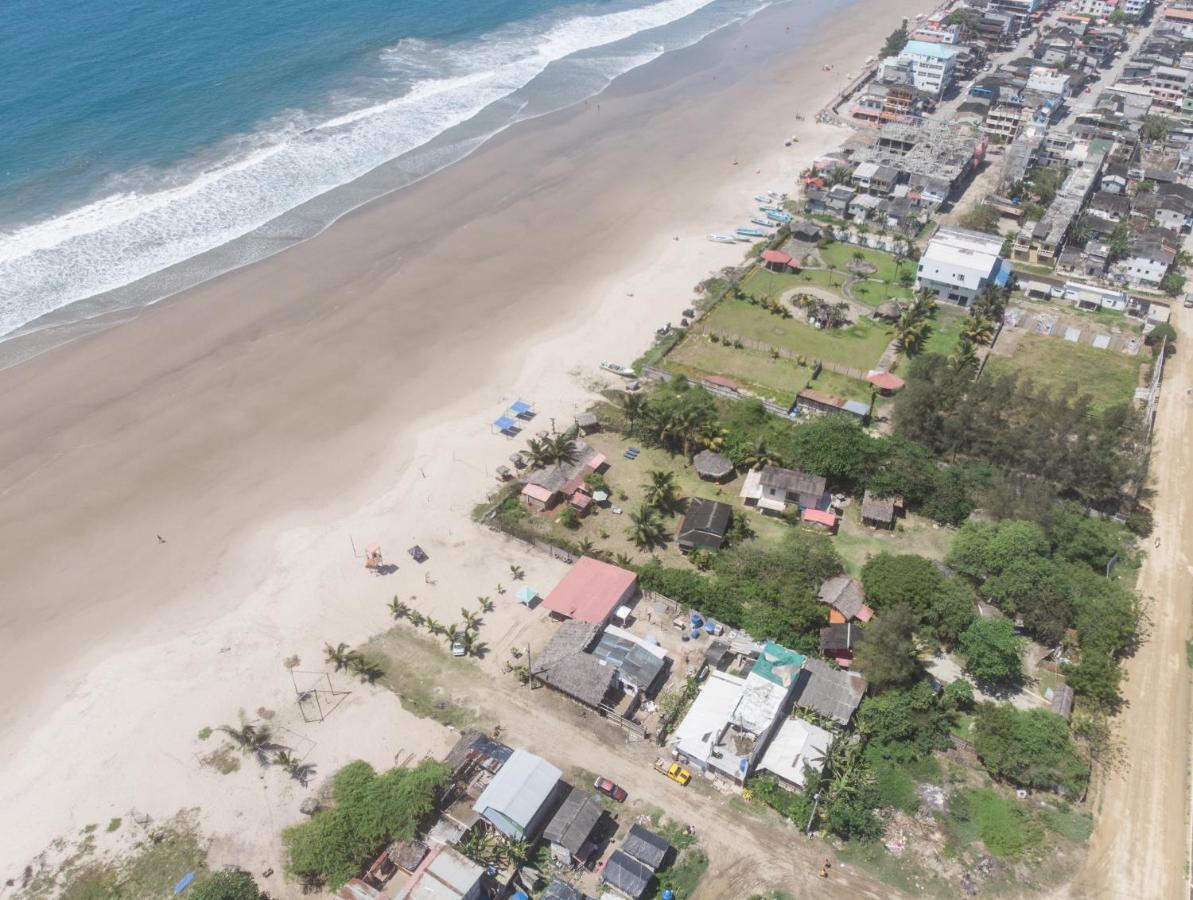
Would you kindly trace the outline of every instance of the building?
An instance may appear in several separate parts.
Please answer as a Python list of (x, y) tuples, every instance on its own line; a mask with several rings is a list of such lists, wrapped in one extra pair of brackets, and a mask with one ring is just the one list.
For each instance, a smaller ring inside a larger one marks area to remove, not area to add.
[(591, 790), (573, 787), (544, 829), (542, 838), (550, 844), (553, 855), (563, 865), (569, 866), (585, 864), (591, 857), (598, 846), (597, 839), (604, 812), (599, 800)]
[(900, 62), (906, 63), (911, 85), (935, 98), (942, 97), (953, 81), (959, 50), (948, 44), (918, 40), (909, 40), (897, 57)]
[(543, 759), (524, 750), (516, 749), (495, 775), (473, 805), (473, 810), (505, 836), (517, 840), (535, 840), (567, 786), (561, 780), (561, 771)]
[(706, 449), (697, 454), (692, 462), (700, 478), (705, 481), (720, 482), (724, 481), (731, 477), (735, 471), (734, 463), (725, 455)]
[(666, 839), (635, 822), (630, 828), (623, 840), (621, 849), (653, 871), (657, 871), (662, 868), (673, 848)]
[(823, 583), (818, 593), (818, 602), (831, 606), (830, 622), (847, 622), (855, 620), (867, 623), (873, 616), (873, 610), (864, 603), (864, 589), (862, 583), (857, 579), (847, 575), (841, 575), (830, 579)]
[(1126, 292), (1068, 280), (1059, 290), (1054, 289), (1053, 295), (1070, 303), (1075, 307), (1088, 310), (1106, 309), (1116, 311), (1125, 312), (1128, 306), (1129, 298)]
[(1010, 265), (1001, 257), (1002, 239), (996, 236), (954, 227), (941, 227), (933, 237), (919, 260), (916, 283), (916, 290), (928, 290), (937, 294), (940, 299), (966, 306), (987, 287), (1004, 287), (1012, 275)]
[(550, 509), (565, 497), (571, 497), (583, 486), (585, 476), (600, 471), (607, 466), (607, 459), (594, 448), (585, 442), (579, 440), (575, 445), (575, 453), (573, 462), (549, 466), (536, 470), (529, 475), (522, 491), (523, 502), (541, 510)]
[(782, 725), (772, 740), (758, 765), (758, 769), (773, 774), (780, 784), (791, 790), (798, 790), (804, 786), (808, 768), (817, 774), (822, 773), (827, 762), (827, 755), (834, 736), (828, 731), (799, 718), (788, 718)]
[(1137, 241), (1133, 244), (1127, 257), (1115, 264), (1114, 271), (1116, 277), (1132, 285), (1153, 289), (1158, 289), (1162, 280), (1175, 260), (1175, 255), (1156, 242)]
[(1188, 93), (1193, 72), (1173, 66), (1155, 66), (1147, 77), (1146, 82), (1155, 103), (1169, 110), (1181, 110), (1185, 99)]
[(690, 709), (668, 740), (678, 757), (692, 767), (716, 773), (738, 784), (744, 784), (785, 715), (805, 658), (800, 654), (768, 641), (745, 678), (715, 670), (711, 671)]
[(816, 413), (842, 413), (853, 416), (859, 419), (864, 419), (870, 414), (870, 406), (859, 401), (840, 398), (824, 392), (809, 388), (805, 388), (798, 393), (792, 411), (808, 411)]
[(809, 508), (801, 510), (800, 519), (802, 524), (814, 530), (822, 529), (836, 535), (838, 524), (837, 516), (831, 511)]
[(693, 498), (688, 501), (685, 513), (678, 530), (677, 543), (681, 551), (686, 553), (696, 549), (715, 551), (720, 549), (732, 520), (732, 508), (725, 503), (698, 498)]
[(631, 900), (637, 900), (645, 896), (654, 878), (654, 871), (620, 849), (614, 851), (604, 865), (598, 879), (601, 883), (615, 892)]
[(484, 869), (451, 846), (443, 845), (436, 848), (426, 855), (407, 882), (395, 896), (395, 900), (478, 900), (488, 894), (482, 889)]
[(897, 510), (902, 508), (902, 498), (891, 496), (877, 496), (868, 489), (864, 492), (862, 504), (862, 523), (871, 527), (890, 529), (894, 527)]
[(555, 877), (550, 882), (539, 897), (543, 900), (593, 900), (584, 893), (559, 877)]
[(557, 617), (573, 619), (604, 626), (619, 607), (628, 605), (637, 594), (637, 577), (635, 573), (590, 557), (581, 557), (543, 601), (543, 606)]
[(862, 634), (861, 626), (853, 621), (843, 623), (831, 623), (827, 627), (820, 629), (820, 650), (822, 655), (834, 661), (841, 667), (847, 667), (851, 665), (855, 646)]
[(604, 711), (615, 710), (622, 715), (631, 715), (641, 700), (655, 691), (668, 667), (669, 660), (662, 647), (644, 640), (623, 629), (611, 625), (602, 630), (600, 626), (576, 620), (563, 622), (538, 655), (532, 659), (534, 678), (588, 707)]
[(847, 725), (866, 693), (868, 681), (859, 674), (836, 668), (827, 662), (809, 657), (798, 675), (796, 689), (793, 695), (795, 706), (828, 718), (843, 726)]
[(806, 508), (827, 509), (831, 500), (826, 490), (827, 482), (823, 476), (812, 475), (799, 471), (766, 465), (762, 470), (752, 470), (746, 477), (741, 494), (748, 504), (752, 504), (765, 511), (783, 513), (789, 504), (797, 504), (801, 510)]

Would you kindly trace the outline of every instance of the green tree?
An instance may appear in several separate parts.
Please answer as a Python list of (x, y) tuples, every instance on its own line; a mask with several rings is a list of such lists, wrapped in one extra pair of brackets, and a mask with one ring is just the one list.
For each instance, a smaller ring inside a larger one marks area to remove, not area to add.
[(826, 477), (831, 484), (848, 488), (863, 482), (869, 473), (875, 470), (882, 460), (882, 445), (865, 432), (860, 425), (847, 416), (818, 416), (805, 424), (796, 427), (791, 437), (792, 460), (803, 470)]
[(998, 685), (1012, 685), (1022, 680), (1022, 639), (1015, 635), (1013, 623), (1006, 619), (998, 617), (977, 618), (973, 623), (960, 637), (959, 647), (966, 660), (965, 670), (980, 682)]
[(1172, 119), (1161, 115), (1147, 115), (1142, 118), (1141, 136), (1145, 140), (1155, 142), (1164, 141), (1175, 124)]
[(642, 505), (639, 509), (630, 513), (630, 524), (627, 528), (627, 536), (640, 550), (649, 550), (664, 543), (666, 533), (666, 529), (657, 511), (652, 506)]
[(904, 48), (908, 42), (909, 38), (908, 30), (905, 25), (902, 25), (888, 36), (880, 52), (881, 57), (897, 56)]
[(889, 690), (877, 696), (865, 698), (860, 706), (857, 718), (857, 728), (869, 743), (868, 755), (904, 762), (912, 762), (950, 745), (948, 718), (929, 682), (921, 679), (908, 687)]
[(648, 482), (644, 484), (645, 500), (648, 505), (664, 515), (669, 515), (677, 509), (679, 499), (674, 472), (666, 470), (650, 470), (648, 474)]
[(1042, 528), (1034, 522), (1007, 520), (996, 523), (968, 523), (960, 529), (953, 543), (948, 559), (949, 564), (958, 571), (980, 580), (999, 574), (1014, 562), (1030, 558), (1047, 558), (1050, 549), (1048, 539)]
[(1131, 238), (1127, 223), (1121, 221), (1112, 230), (1108, 236), (1106, 242), (1109, 248), (1108, 261), (1112, 263), (1122, 260), (1130, 254), (1131, 244)]
[(996, 208), (988, 204), (983, 203), (975, 206), (959, 217), (958, 222), (963, 228), (993, 234), (997, 234), (999, 230), (1000, 214)]
[(1101, 710), (1114, 711), (1120, 702), (1119, 690), (1123, 673), (1119, 663), (1104, 651), (1098, 648), (1082, 649), (1079, 661), (1075, 664), (1067, 664), (1062, 668), (1068, 683), (1083, 702)]
[(648, 403), (645, 394), (626, 392), (619, 395), (618, 403), (622, 414), (626, 421), (626, 428), (625, 432), (628, 436), (633, 434), (637, 423), (641, 421), (648, 413)]
[(1180, 295), (1184, 290), (1186, 282), (1186, 278), (1184, 274), (1175, 269), (1171, 269), (1165, 274), (1161, 280), (1160, 285), (1161, 290), (1166, 294), (1174, 297)]
[(957, 678), (944, 687), (942, 692), (941, 701), (955, 711), (966, 712), (972, 710), (975, 703), (975, 695), (973, 687), (965, 678)]
[(225, 870), (212, 873), (198, 881), (191, 889), (189, 895), (192, 900), (259, 900), (262, 895), (252, 875), (246, 872)]
[(324, 654), (325, 661), (329, 664), (334, 665), (335, 671), (340, 671), (348, 668), (357, 654), (345, 643), (342, 642), (334, 646), (329, 643), (325, 643)]
[(870, 622), (855, 645), (853, 664), (868, 680), (872, 688), (881, 690), (910, 682), (920, 673), (920, 666), (916, 654), (914, 631), (917, 624), (917, 618), (914, 612), (906, 606), (896, 606)]
[(977, 707), (974, 746), (979, 759), (992, 776), (999, 780), (1023, 787), (1045, 789), (1058, 789), (1072, 795), (1079, 794), (1084, 788), (1089, 778), (1089, 766), (1070, 737), (1067, 720), (1041, 708), (1021, 712), (1009, 704), (982, 703)]
[(880, 612), (899, 606), (907, 606), (920, 619), (932, 609), (945, 580), (940, 571), (926, 558), (914, 555), (894, 555), (884, 552), (867, 561), (860, 572), (868, 604)]

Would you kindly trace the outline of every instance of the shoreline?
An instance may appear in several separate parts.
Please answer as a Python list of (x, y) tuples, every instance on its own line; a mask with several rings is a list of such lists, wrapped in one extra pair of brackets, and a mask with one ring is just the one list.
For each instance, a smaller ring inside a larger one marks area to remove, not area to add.
[[(163, 815), (201, 793), (185, 769), (169, 787), (114, 771), (105, 785), (113, 797), (94, 797), (94, 761), (81, 749), (68, 777), (53, 782), (45, 748), (68, 745), (103, 722), (99, 756), (123, 768), (138, 768), (117, 753), (138, 734), (159, 733), (155, 745), (133, 750), (142, 766), (187, 744), (202, 725), (233, 720), (237, 702), (253, 708), (245, 684), (277, 681), (278, 657), (292, 651), (313, 659), (324, 640), (362, 640), (384, 627), (383, 597), (422, 590), (402, 551), (416, 540), (428, 550), (443, 582), (468, 592), (479, 567), (498, 568), (503, 541), (471, 526), (466, 514), (492, 481), (491, 468), (521, 444), (488, 434), (488, 422), (519, 394), (537, 402), (543, 417), (563, 415), (586, 402), (599, 358), (625, 358), (658, 323), (674, 320), (709, 267), (738, 261), (745, 246), (720, 247), (703, 237), (727, 224), (759, 189), (784, 183), (847, 131), (790, 120), (809, 103), (766, 122), (742, 109), (740, 140), (758, 159), (732, 169), (724, 160), (738, 149), (714, 129), (750, 95), (747, 64), (729, 55), (738, 31), (757, 43), (782, 41), (765, 22), (797, 6), (770, 9), (616, 81), (601, 95), (609, 127), (573, 108), (504, 132), (462, 163), (347, 215), (318, 237), (145, 309), (129, 322), (0, 373), (0, 409), (22, 426), (0, 440), (4, 494), (18, 501), (0, 520), (16, 596), (39, 599), (36, 610), (4, 610), (5, 629), (21, 648), (5, 663), (27, 688), (19, 704), (9, 699), (0, 744), (8, 761), (4, 844), (21, 850), (13, 866), (56, 834), (67, 807), (76, 826), (102, 806), (151, 797)], [(452, 231), (461, 251), (417, 234), (392, 247), (396, 215), (472, 201), (479, 213)], [(643, 213), (640, 194), (581, 168), (631, 164), (654, 150), (677, 161), (647, 170), (655, 177), (682, 169), (682, 183), (641, 182), (655, 202)], [(822, 106), (845, 74), (816, 71), (832, 51), (814, 45), (784, 64), (783, 74), (803, 74)], [(854, 66), (917, 4), (858, 0), (848, 12), (876, 9)], [(347, 548), (350, 534), (358, 543), (376, 538), (401, 568), (393, 578), (367, 581)], [(734, 73), (698, 99), (683, 96), (710, 57)], [(425, 303), (447, 271), (468, 281), (447, 303)], [(142, 716), (111, 734), (115, 691)], [(451, 335), (452, 357), (446, 364), (419, 334)], [(45, 660), (66, 643), (71, 672), (47, 673)], [(713, 150), (666, 132), (699, 124)], [(262, 297), (264, 308), (223, 318), (236, 299)], [(541, 219), (581, 202), (586, 222)], [(501, 246), (521, 248), (511, 228), (540, 242), (514, 259)], [(794, 150), (773, 139), (790, 128), (803, 136)], [(178, 354), (167, 361), (152, 351), (164, 338)], [(783, 97), (783, 88), (768, 82), (762, 105)], [(37, 672), (56, 685), (33, 699)], [(96, 383), (72, 394), (69, 385), (88, 372)], [(466, 310), (458, 305), (482, 292), (487, 303)], [(269, 703), (283, 703), (287, 685), (273, 686)], [(836, 22), (841, 40), (860, 28)], [(206, 826), (229, 827), (217, 809)], [(65, 525), (54, 513), (66, 505), (72, 515)], [(79, 610), (80, 597), (99, 609)]]

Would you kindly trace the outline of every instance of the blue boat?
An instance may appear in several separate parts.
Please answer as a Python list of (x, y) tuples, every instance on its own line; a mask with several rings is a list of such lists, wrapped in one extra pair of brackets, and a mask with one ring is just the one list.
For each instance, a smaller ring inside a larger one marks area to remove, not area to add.
[(755, 224), (769, 228), (774, 228), (775, 223), (763, 218), (755, 217), (751, 217), (750, 221)]
[(736, 233), (741, 236), (748, 238), (763, 238), (768, 235), (759, 228), (751, 228), (743, 227), (736, 229)]
[(781, 208), (771, 205), (760, 205), (759, 210), (765, 213), (770, 212), (782, 212)]
[(785, 212), (774, 212), (768, 211), (766, 214), (768, 218), (774, 221), (782, 223), (789, 223), (792, 219), (791, 215)]

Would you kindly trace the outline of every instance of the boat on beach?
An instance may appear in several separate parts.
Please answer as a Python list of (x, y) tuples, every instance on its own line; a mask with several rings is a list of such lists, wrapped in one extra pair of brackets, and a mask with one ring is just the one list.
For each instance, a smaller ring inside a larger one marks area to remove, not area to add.
[(758, 194), (760, 195), (755, 195), (754, 200), (761, 203), (767, 203), (771, 202), (771, 198), (769, 196), (762, 194)]
[(757, 225), (769, 228), (775, 227), (775, 223), (763, 218), (757, 217), (751, 217), (750, 221)]
[(601, 368), (618, 375), (631, 378), (636, 376), (635, 372), (632, 368), (616, 363), (603, 361), (599, 364)]
[(759, 228), (746, 227), (736, 228), (736, 234), (744, 238), (749, 239), (763, 238), (768, 235)]
[(730, 235), (722, 234), (708, 234), (708, 240), (721, 243), (736, 243), (736, 238)]
[(786, 224), (790, 222), (792, 218), (790, 214), (782, 211), (767, 211), (766, 216), (773, 221)]

